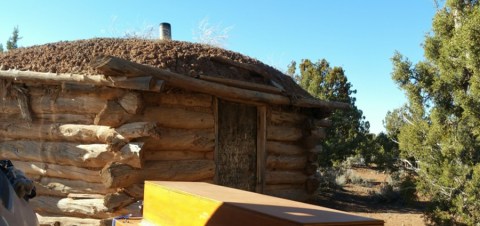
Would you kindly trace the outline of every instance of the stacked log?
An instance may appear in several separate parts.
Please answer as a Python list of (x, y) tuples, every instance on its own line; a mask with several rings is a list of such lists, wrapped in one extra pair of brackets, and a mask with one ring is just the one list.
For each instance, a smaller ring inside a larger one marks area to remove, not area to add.
[(298, 111), (279, 109), (273, 108), (270, 113), (270, 121), (267, 127), (267, 135), (266, 150), (267, 154), (266, 163), (266, 173), (265, 177), (266, 183), (264, 190), (266, 194), (302, 201), (306, 200), (318, 187), (318, 182), (314, 176), (318, 167), (317, 158), (321, 148), (320, 142), (325, 136), (325, 127), (328, 126), (328, 120), (315, 120), (315, 123), (308, 123), (312, 120), (306, 114)]
[[(135, 169), (141, 168), (144, 142), (137, 141), (142, 137), (158, 137), (155, 122), (132, 122), (136, 114), (142, 114), (143, 105), (142, 94), (138, 92), (104, 87), (94, 87), (86, 85), (44, 84), (17, 81), (9, 87), (17, 86), (21, 87), (26, 97), (19, 98), (18, 94), (14, 95), (7, 89), (0, 100), (0, 159), (11, 159), (16, 167), (26, 173), (27, 176), (33, 179), (37, 188), (37, 196), (31, 202), (36, 211), (48, 222), (55, 220), (61, 222), (86, 222), (99, 225), (103, 219), (128, 213), (134, 210), (138, 197), (126, 198), (127, 203), (106, 202), (106, 198), (117, 193), (117, 189), (106, 186), (101, 175), (102, 170), (110, 163), (124, 164)], [(111, 106), (118, 106), (117, 111), (111, 111)], [(62, 219), (47, 216), (64, 216)]]
[[(47, 74), (1, 71), (8, 80), (0, 80), (0, 158), (12, 159), (16, 167), (23, 171), (36, 182), (38, 196), (31, 201), (46, 225), (56, 225), (56, 223), (101, 225), (106, 223), (102, 219), (138, 212), (138, 200), (143, 199), (143, 181), (148, 180), (176, 180), (213, 182), (215, 173), (215, 128), (213, 96), (185, 91), (190, 85), (183, 82), (192, 82), (195, 91), (202, 92), (209, 90), (208, 83), (176, 74), (147, 67), (156, 77), (146, 77), (139, 69), (145, 70), (145, 65), (111, 71), (104, 65), (95, 66), (105, 74), (118, 77), (107, 77), (100, 75), (89, 76), (70, 74)], [(330, 122), (324, 119), (311, 122), (311, 117), (297, 110), (278, 108), (271, 109), (269, 104), (264, 112), (270, 112), (267, 119), (265, 148), (266, 152), (263, 191), (267, 194), (304, 201), (319, 185), (313, 176), (316, 172), (318, 155), (321, 151), (319, 141), (325, 137), (325, 128)], [(275, 90), (265, 94), (235, 88), (232, 95), (228, 86), (222, 85), (215, 88), (216, 95), (229, 99), (248, 101), (262, 102), (272, 104), (289, 104), (290, 100)], [(327, 106), (326, 102), (300, 104), (299, 106)], [(170, 85), (181, 85), (181, 89), (165, 86), (159, 78), (166, 79)], [(24, 79), (10, 80), (19, 76)], [(114, 66), (123, 67), (121, 63)]]

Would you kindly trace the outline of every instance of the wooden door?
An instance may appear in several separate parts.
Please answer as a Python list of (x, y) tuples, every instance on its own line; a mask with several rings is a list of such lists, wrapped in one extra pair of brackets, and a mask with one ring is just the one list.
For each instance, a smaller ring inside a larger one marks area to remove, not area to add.
[(257, 164), (257, 107), (253, 106), (221, 100), (217, 101), (217, 142), (215, 159), (216, 163), (216, 170), (215, 181), (217, 184), (249, 191), (255, 191), (256, 186)]

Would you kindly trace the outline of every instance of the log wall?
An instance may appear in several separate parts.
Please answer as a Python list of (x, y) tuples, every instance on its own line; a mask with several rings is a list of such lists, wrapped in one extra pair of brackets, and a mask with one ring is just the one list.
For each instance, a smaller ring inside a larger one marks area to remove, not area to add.
[(0, 159), (12, 159), (14, 165), (34, 181), (37, 188), (37, 197), (30, 201), (37, 212), (42, 225), (66, 225), (73, 224), (108, 225), (104, 219), (131, 213), (138, 213), (138, 201), (143, 199), (143, 180), (166, 180), (213, 181), (215, 166), (213, 155), (215, 140), (212, 106), (212, 96), (175, 91), (160, 93), (83, 85), (55, 84), (42, 85), (27, 82), (12, 84), (22, 88), (22, 94), (6, 91), (4, 96), (0, 97)]
[(267, 125), (267, 134), (266, 151), (267, 155), (266, 162), (265, 184), (264, 192), (270, 195), (303, 201), (308, 199), (318, 187), (318, 183), (314, 178), (317, 168), (317, 157), (321, 148), (320, 142), (325, 138), (325, 127), (329, 125), (327, 119), (318, 120), (314, 120), (305, 113), (299, 111), (274, 108), (269, 111), (269, 122)]
[[(0, 158), (13, 160), (16, 167), (23, 171), (36, 182), (38, 197), (33, 199), (32, 203), (46, 225), (56, 225), (55, 222), (101, 225), (105, 223), (104, 219), (138, 211), (138, 200), (143, 199), (143, 180), (213, 181), (215, 173), (215, 126), (212, 96), (172, 89), (162, 93), (83, 85), (39, 85), (35, 83), (22, 83), (23, 97), (5, 95), (0, 98)], [(272, 109), (267, 105), (266, 148), (264, 193), (297, 200), (305, 200), (318, 186), (312, 176), (316, 171), (316, 156), (322, 150), (318, 142), (326, 136), (323, 127), (329, 125), (327, 120), (312, 121), (306, 114), (292, 110)]]

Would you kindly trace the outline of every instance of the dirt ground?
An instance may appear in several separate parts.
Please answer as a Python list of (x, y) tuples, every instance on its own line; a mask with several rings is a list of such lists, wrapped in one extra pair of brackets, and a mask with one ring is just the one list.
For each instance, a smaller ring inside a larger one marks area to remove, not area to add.
[(419, 226), (426, 225), (422, 216), (422, 209), (425, 203), (419, 202), (408, 204), (403, 204), (396, 202), (387, 204), (378, 202), (374, 200), (369, 192), (377, 190), (380, 188), (381, 183), (388, 181), (388, 177), (385, 173), (370, 169), (362, 168), (351, 169), (355, 175), (371, 183), (371, 187), (357, 184), (347, 183), (343, 188), (338, 190), (319, 193), (312, 202), (315, 204), (352, 213), (357, 215), (384, 220), (386, 226)]

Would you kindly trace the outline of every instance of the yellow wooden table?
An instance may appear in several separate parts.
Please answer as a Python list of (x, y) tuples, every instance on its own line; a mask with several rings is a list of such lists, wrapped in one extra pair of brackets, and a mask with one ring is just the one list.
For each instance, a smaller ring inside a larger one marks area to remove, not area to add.
[(254, 193), (200, 182), (172, 182), (146, 181), (145, 186), (143, 222), (148, 225), (177, 226), (247, 226), (266, 226), (270, 225), (279, 226), (301, 226), (364, 225), (380, 226), (385, 223), (380, 220), (352, 215), (345, 212), (299, 202)]

